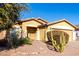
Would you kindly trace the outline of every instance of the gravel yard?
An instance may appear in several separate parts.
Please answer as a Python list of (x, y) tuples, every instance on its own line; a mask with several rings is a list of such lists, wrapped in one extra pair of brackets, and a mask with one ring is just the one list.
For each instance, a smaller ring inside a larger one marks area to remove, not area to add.
[[(65, 48), (64, 52), (60, 54), (61, 53), (55, 52), (52, 48), (52, 50), (48, 48), (46, 44), (40, 41), (34, 41), (33, 40), (32, 45), (27, 45), (21, 46), (15, 49), (9, 49), (11, 50), (2, 49), (4, 50), (0, 51), (0, 55), (3, 56), (63, 56), (61, 55), (66, 56), (79, 56), (79, 41), (75, 41), (69, 42)], [(50, 47), (51, 47), (51, 46), (50, 45)]]

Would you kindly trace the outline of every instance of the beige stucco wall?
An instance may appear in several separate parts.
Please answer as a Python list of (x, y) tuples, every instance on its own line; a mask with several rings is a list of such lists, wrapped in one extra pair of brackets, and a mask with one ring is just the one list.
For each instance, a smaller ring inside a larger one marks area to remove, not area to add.
[[(58, 28), (62, 30), (60, 31), (63, 31), (67, 33), (68, 35), (69, 33), (69, 41), (72, 41), (73, 39), (73, 31), (76, 29), (72, 27), (72, 26), (65, 22), (61, 22), (56, 24), (50, 25), (46, 28), (45, 27), (37, 28), (38, 25), (42, 25), (40, 23), (33, 20), (32, 21), (24, 22), (23, 21), (22, 26), (23, 34), (22, 32), (23, 36), (23, 37), (27, 36), (27, 27), (36, 27), (37, 29), (36, 33), (37, 33), (36, 37), (37, 35), (37, 40), (39, 40), (43, 41), (47, 40), (47, 36), (46, 38), (47, 34), (47, 32), (50, 31), (50, 28)], [(5, 31), (1, 32), (0, 33), (0, 39), (4, 38), (5, 36)], [(19, 27), (19, 25), (15, 25), (18, 27)], [(64, 29), (68, 29), (69, 30), (64, 30)]]
[[(67, 23), (65, 22), (61, 22), (56, 24), (50, 25), (46, 28), (45, 27), (37, 28), (40, 30), (37, 30), (37, 39), (43, 41), (47, 40), (47, 36), (46, 38), (47, 34), (46, 34), (49, 30), (50, 32), (50, 28), (55, 28), (62, 29), (59, 31), (63, 31), (66, 32), (69, 36), (69, 41), (72, 41), (73, 39), (73, 31), (76, 29)], [(23, 22), (22, 24), (22, 28), (24, 32), (23, 33), (24, 36), (28, 35), (27, 34), (27, 29), (28, 25), (30, 27), (36, 27), (41, 24), (35, 21), (30, 21), (28, 22)], [(65, 30), (64, 31), (64, 29), (65, 29)], [(67, 29), (67, 30), (66, 31), (66, 29)], [(45, 31), (46, 31), (46, 32), (45, 33)], [(39, 35), (39, 36), (38, 37), (38, 35)], [(38, 39), (39, 38), (41, 39)]]
[[(69, 35), (69, 41), (72, 41), (73, 39), (73, 31), (76, 29), (67, 23), (65, 22), (61, 22), (56, 24), (50, 25), (48, 26), (47, 31), (50, 31), (52, 27), (53, 28), (60, 29), (60, 31), (64, 31), (65, 32)], [(53, 29), (52, 28), (52, 30), (53, 30)]]
[(23, 21), (22, 26), (23, 34), (22, 32), (23, 36), (23, 37), (27, 36), (27, 27), (37, 27), (38, 25), (42, 25), (41, 24), (33, 20), (32, 21), (24, 22)]
[[(0, 33), (0, 40), (3, 39), (5, 39), (6, 35), (6, 30), (2, 31)], [(11, 26), (14, 27), (18, 27), (16, 28), (20, 27), (17, 23), (16, 25)]]
[(14, 27), (19, 28), (20, 28), (20, 25), (18, 24), (16, 24), (11, 27), (16, 28)]
[(3, 39), (5, 39), (6, 35), (6, 31), (4, 30), (5, 31), (1, 31), (0, 34), (0, 40)]
[(69, 36), (69, 41), (72, 41), (73, 39), (73, 31), (71, 30), (65, 30), (61, 29), (58, 31), (62, 31), (68, 34)]
[(66, 32), (69, 36), (69, 41), (72, 41), (73, 39), (73, 31), (65, 30), (60, 30)]
[(47, 28), (43, 27), (38, 29), (40, 29), (40, 40), (42, 41), (46, 41), (46, 32)]
[(36, 27), (41, 24), (33, 20), (32, 21), (24, 22), (23, 21), (22, 26), (32, 26)]
[(37, 37), (36, 33), (37, 29), (38, 28), (31, 27), (27, 27), (28, 36), (31, 40), (35, 40)]
[(67, 29), (74, 30), (76, 29), (72, 27), (72, 26), (65, 22), (59, 22), (61, 23), (52, 24), (54, 25), (49, 25), (48, 28), (49, 30), (52, 26), (52, 28), (56, 28)]

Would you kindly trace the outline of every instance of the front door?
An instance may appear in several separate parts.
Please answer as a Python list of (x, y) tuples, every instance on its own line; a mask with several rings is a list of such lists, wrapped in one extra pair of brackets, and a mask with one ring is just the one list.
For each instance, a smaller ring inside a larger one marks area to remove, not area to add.
[(31, 27), (29, 27), (28, 26), (27, 31), (28, 35), (27, 33), (28, 36), (31, 40), (35, 40), (36, 38), (36, 32), (37, 28)]

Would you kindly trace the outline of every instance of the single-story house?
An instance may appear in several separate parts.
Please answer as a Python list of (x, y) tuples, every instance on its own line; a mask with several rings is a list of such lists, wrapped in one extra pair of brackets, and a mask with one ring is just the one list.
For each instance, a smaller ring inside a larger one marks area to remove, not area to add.
[[(47, 36), (47, 32), (55, 30), (66, 32), (69, 36), (69, 41), (76, 40), (76, 36), (75, 29), (77, 29), (77, 27), (73, 25), (65, 19), (53, 22), (48, 22), (42, 19), (38, 18), (30, 18), (32, 19), (27, 19), (22, 21), (19, 26), (18, 24), (14, 26), (17, 28), (20, 28), (21, 26), (22, 32), (22, 36), (24, 37), (28, 36), (31, 40), (39, 40), (44, 41), (42, 40), (47, 41), (48, 40)], [(0, 37), (1, 37), (1, 36), (0, 35)]]
[[(51, 23), (44, 20), (37, 18), (39, 19), (33, 18), (29, 19), (28, 19), (21, 22), (21, 27), (23, 31), (22, 33), (23, 37), (24, 37), (28, 36), (30, 39), (35, 40), (43, 40), (41, 41), (45, 40), (43, 41), (47, 40), (46, 41), (48, 40), (47, 36), (47, 32), (55, 30), (57, 30), (65, 32), (69, 35), (69, 41), (76, 40), (76, 34), (75, 30), (77, 27), (73, 25), (65, 19), (53, 22), (51, 22)], [(18, 25), (15, 26), (18, 27)]]

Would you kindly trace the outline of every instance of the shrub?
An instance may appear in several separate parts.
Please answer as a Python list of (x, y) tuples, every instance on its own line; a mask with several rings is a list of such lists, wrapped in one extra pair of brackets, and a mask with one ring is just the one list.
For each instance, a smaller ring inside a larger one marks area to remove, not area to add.
[(19, 45), (20, 43), (20, 45), (27, 44), (31, 45), (31, 42), (29, 38), (27, 37), (20, 39)]
[(28, 44), (31, 45), (31, 42), (29, 38), (28, 37), (22, 38), (23, 37), (19, 38), (19, 34), (21, 34), (20, 31), (16, 31), (14, 28), (11, 32), (10, 37), (11, 37), (12, 45), (13, 48), (17, 48), (19, 46), (24, 44)]
[(13, 33), (12, 31), (10, 35), (12, 43), (12, 47), (15, 48), (19, 46), (19, 43), (18, 32), (13, 30)]

